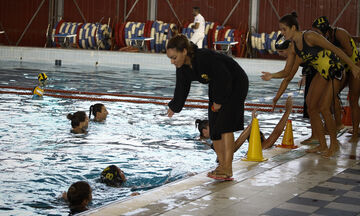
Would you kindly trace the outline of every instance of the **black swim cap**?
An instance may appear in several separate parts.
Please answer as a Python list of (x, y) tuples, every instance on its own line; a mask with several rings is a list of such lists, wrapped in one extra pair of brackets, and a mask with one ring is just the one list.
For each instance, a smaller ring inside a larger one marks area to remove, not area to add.
[(330, 27), (329, 21), (328, 20), (326, 16), (322, 16), (318, 18), (314, 20), (314, 21), (312, 25), (313, 28), (317, 28), (318, 29), (324, 34), (327, 32)]
[(123, 180), (121, 177), (120, 172), (123, 172), (118, 167), (114, 165), (111, 165), (107, 167), (102, 171), (100, 179), (102, 183), (104, 183), (109, 186), (118, 187), (120, 187), (124, 181)]
[(285, 37), (281, 34), (279, 34), (276, 40), (275, 47), (278, 50), (284, 50), (288, 48), (290, 43), (290, 40), (285, 40)]

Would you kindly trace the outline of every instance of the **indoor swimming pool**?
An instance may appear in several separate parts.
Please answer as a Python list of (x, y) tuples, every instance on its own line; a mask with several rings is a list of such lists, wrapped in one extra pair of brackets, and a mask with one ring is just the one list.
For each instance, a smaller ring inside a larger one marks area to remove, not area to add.
[[(90, 208), (92, 208), (129, 197), (132, 192), (143, 193), (148, 190), (210, 169), (216, 166), (216, 156), (212, 149), (199, 139), (199, 135), (194, 123), (197, 118), (203, 119), (207, 117), (207, 109), (184, 108), (182, 112), (170, 118), (166, 117), (167, 106), (154, 104), (143, 104), (122, 102), (92, 101), (49, 97), (45, 95), (43, 100), (32, 100), (30, 95), (0, 94), (0, 177), (1, 181), (0, 192), (0, 215), (67, 215), (69, 211), (65, 202), (59, 197), (73, 183), (80, 180), (88, 181), (93, 189), (93, 198)], [(15, 86), (32, 88), (37, 85), (37, 74), (44, 71), (49, 77), (47, 89), (53, 89), (152, 96), (172, 97), (175, 84), (175, 69), (171, 71), (153, 69), (136, 71), (127, 68), (82, 66), (78, 65), (60, 67), (48, 64), (8, 61), (0, 61), (0, 86)], [(78, 111), (88, 112), (90, 105), (99, 102), (105, 104), (109, 113), (107, 120), (103, 123), (90, 122), (87, 135), (70, 134), (70, 123), (65, 115)], [(281, 80), (274, 80), (267, 82), (260, 80), (260, 71), (249, 73), (250, 86), (247, 102), (274, 95)], [(123, 170), (128, 180), (122, 188), (111, 188), (99, 182), (99, 177), (102, 170), (113, 163)], [(268, 136), (282, 115), (278, 111), (273, 113), (259, 112), (260, 129)], [(302, 114), (294, 113), (289, 117), (293, 120), (294, 140), (309, 134), (309, 124), (302, 119)], [(192, 99), (207, 99), (207, 86), (193, 82), (189, 96)], [(295, 77), (288, 88), (287, 92), (295, 92), (299, 90), (297, 84), (299, 77)], [(247, 141), (235, 155), (235, 159), (239, 159), (247, 153)], [(303, 105), (303, 94), (294, 97), (294, 105)], [(245, 127), (250, 121), (251, 112), (245, 111)], [(277, 104), (284, 104), (284, 97)], [(277, 143), (281, 142), (281, 136)]]

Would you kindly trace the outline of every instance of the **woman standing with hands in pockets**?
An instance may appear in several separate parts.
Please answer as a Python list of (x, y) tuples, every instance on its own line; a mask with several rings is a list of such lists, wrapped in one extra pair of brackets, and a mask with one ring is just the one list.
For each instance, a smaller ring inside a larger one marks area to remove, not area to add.
[(219, 166), (213, 171), (208, 173), (208, 177), (221, 180), (232, 180), (232, 163), (234, 151), (234, 136), (233, 132), (243, 129), (244, 119), (244, 104), (248, 89), (248, 78), (246, 74), (239, 64), (230, 57), (207, 49), (198, 49), (196, 45), (190, 43), (188, 39), (183, 35), (177, 35), (170, 40), (167, 46), (167, 56), (171, 59), (171, 63), (176, 66), (176, 85), (173, 99), (169, 103), (168, 116), (171, 117), (176, 113), (181, 111), (184, 105), (190, 90), (191, 82), (194, 81), (209, 85), (208, 93), (209, 99), (208, 117), (209, 121), (210, 133), (219, 162)]

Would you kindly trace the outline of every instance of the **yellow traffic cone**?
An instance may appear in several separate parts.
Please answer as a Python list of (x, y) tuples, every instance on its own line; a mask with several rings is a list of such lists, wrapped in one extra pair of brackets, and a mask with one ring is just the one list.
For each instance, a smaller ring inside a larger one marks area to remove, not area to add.
[(297, 146), (295, 146), (294, 143), (292, 127), (292, 121), (290, 120), (288, 120), (286, 126), (285, 132), (283, 138), (282, 143), (281, 145), (277, 145), (277, 147), (286, 148), (294, 149), (299, 147)]
[(258, 120), (257, 118), (253, 118), (252, 123), (252, 125), (250, 137), (248, 150), (247, 157), (242, 159), (244, 161), (253, 161), (260, 162), (268, 160), (264, 158), (263, 158), (261, 141), (260, 137), (260, 133)]

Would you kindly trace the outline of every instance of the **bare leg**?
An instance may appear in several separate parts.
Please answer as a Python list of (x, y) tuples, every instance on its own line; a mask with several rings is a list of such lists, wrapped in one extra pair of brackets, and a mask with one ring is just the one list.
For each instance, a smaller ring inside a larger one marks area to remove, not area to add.
[(225, 162), (224, 166), (225, 172), (230, 178), (232, 175), (232, 164), (234, 152), (234, 135), (231, 131), (230, 133), (226, 133), (222, 134), (222, 139), (224, 140), (225, 148), (225, 157), (224, 162)]
[(338, 96), (336, 94), (334, 99), (335, 101), (334, 114), (336, 125), (336, 132), (337, 132), (344, 128), (344, 126), (342, 122), (341, 113), (341, 109), (340, 100)]
[(324, 93), (322, 99), (321, 97), (320, 106), (320, 110), (323, 117), (325, 121), (326, 126), (329, 132), (330, 138), (330, 146), (328, 150), (322, 155), (325, 157), (330, 157), (334, 155), (338, 150), (339, 152), (339, 143), (338, 143), (336, 134), (337, 134), (336, 128), (336, 124), (335, 120), (331, 114), (331, 105), (335, 103), (334, 99), (335, 100), (334, 96), (335, 94), (336, 96), (340, 86), (340, 81), (335, 79), (331, 81), (328, 81), (328, 85), (324, 88)]
[(335, 93), (335, 100), (334, 115), (336, 123), (336, 128), (337, 132), (340, 130), (344, 128), (344, 126), (342, 122), (341, 113), (342, 110), (341, 109), (340, 99), (338, 95), (338, 93), (340, 93), (348, 83), (349, 79), (349, 77), (348, 73), (345, 72), (341, 81), (337, 81), (335, 84), (335, 89), (337, 93), (336, 95)]
[[(350, 140), (350, 142), (354, 142), (353, 143), (358, 141), (358, 136), (360, 112), (360, 108), (358, 103), (360, 94), (360, 79), (356, 79), (350, 72), (349, 81), (350, 103), (353, 128), (353, 134)], [(359, 65), (360, 63), (356, 64)]]
[(228, 132), (230, 133), (223, 133), (221, 136), (221, 140), (219, 140), (213, 141), (215, 150), (218, 157), (219, 162), (219, 166), (212, 173), (212, 175), (219, 175), (229, 177), (233, 176), (232, 175), (232, 163), (234, 151), (234, 136), (232, 132)]
[(234, 153), (238, 150), (247, 139), (250, 135), (251, 131), (251, 127), (252, 123), (250, 123), (247, 128), (243, 131), (235, 142)]
[(286, 108), (285, 112), (280, 120), (276, 126), (273, 131), (267, 139), (262, 143), (262, 147), (263, 149), (267, 149), (273, 146), (273, 145), (282, 133), (286, 124), (288, 118), (292, 110), (292, 104), (293, 106), (292, 98), (290, 97), (288, 97), (286, 103)]
[(219, 162), (219, 167), (222, 167), (224, 162), (224, 144), (222, 139), (220, 140), (214, 140), (212, 141), (214, 146), (215, 151), (217, 155), (217, 158)]
[[(321, 76), (318, 72), (313, 79), (310, 86), (308, 95), (307, 96), (306, 100), (308, 107), (308, 111), (310, 119), (311, 126), (313, 130), (314, 135), (319, 139), (320, 145), (317, 147), (306, 151), (310, 153), (321, 152), (326, 151), (327, 149), (326, 141), (322, 121), (320, 117), (320, 110), (319, 108), (321, 104), (318, 102), (320, 101), (322, 96), (323, 96), (323, 91), (327, 89), (326, 88), (328, 83), (328, 81), (321, 77)], [(329, 108), (330, 110), (330, 105)]]

